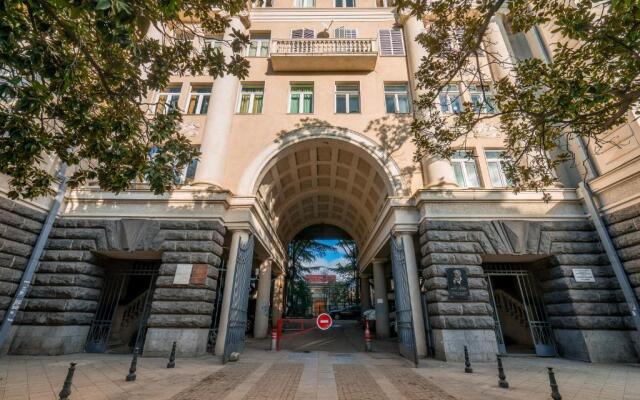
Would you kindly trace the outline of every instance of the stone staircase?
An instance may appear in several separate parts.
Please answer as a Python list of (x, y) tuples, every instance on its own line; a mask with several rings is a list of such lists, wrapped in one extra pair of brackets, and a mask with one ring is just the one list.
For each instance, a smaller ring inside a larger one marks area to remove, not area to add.
[(119, 305), (116, 311), (112, 328), (108, 343), (108, 348), (107, 352), (119, 354), (122, 353), (129, 353), (133, 350), (132, 343), (135, 339), (134, 335), (137, 335), (138, 328), (140, 320), (143, 316), (148, 289), (126, 305)]
[(502, 327), (502, 331), (505, 341), (515, 343), (531, 343), (531, 335), (528, 322), (527, 315), (524, 304), (518, 299), (506, 292), (500, 289), (494, 289), (494, 299), (497, 307), (498, 313)]

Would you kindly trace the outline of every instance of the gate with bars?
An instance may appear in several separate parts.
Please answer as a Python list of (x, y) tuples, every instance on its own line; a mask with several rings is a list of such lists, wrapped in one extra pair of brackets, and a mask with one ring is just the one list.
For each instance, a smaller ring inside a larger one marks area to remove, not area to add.
[(404, 245), (401, 239), (397, 239), (391, 234), (391, 255), (392, 273), (394, 281), (396, 316), (396, 329), (398, 336), (400, 354), (411, 361), (416, 365), (418, 363), (412, 313), (405, 256)]

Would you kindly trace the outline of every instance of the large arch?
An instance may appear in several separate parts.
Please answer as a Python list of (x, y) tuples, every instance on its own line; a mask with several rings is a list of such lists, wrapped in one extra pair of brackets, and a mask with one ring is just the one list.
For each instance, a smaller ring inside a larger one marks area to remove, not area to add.
[(272, 145), (264, 149), (244, 173), (239, 186), (239, 193), (258, 197), (270, 214), (275, 229), (283, 244), (288, 243), (297, 233), (310, 226), (321, 223), (332, 224), (344, 230), (361, 246), (367, 240), (379, 213), (387, 198), (401, 194), (405, 191), (401, 171), (395, 162), (379, 145), (369, 138), (356, 132), (336, 128), (316, 127), (296, 130), (282, 136)]

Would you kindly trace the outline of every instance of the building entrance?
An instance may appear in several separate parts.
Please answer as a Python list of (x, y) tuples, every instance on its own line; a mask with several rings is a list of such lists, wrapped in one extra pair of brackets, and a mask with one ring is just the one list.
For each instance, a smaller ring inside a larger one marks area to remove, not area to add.
[(160, 262), (132, 262), (111, 260), (115, 265), (107, 267), (104, 283), (97, 310), (89, 331), (84, 351), (90, 352), (129, 353), (136, 347), (139, 352), (143, 349), (152, 297), (159, 268)]
[(505, 263), (503, 264), (487, 264), (483, 265), (489, 286), (494, 315), (496, 337), (499, 352), (503, 354), (516, 354), (529, 353), (541, 356), (556, 356), (556, 351), (551, 326), (547, 319), (545, 308), (538, 283), (526, 264), (517, 264)]

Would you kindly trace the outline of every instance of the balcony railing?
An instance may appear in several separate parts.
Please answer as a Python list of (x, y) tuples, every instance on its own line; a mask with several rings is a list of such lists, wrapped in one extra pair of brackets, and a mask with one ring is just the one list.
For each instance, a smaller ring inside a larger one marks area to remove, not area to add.
[(338, 70), (374, 70), (378, 52), (377, 39), (326, 39), (316, 38), (314, 39), (272, 39), (270, 54), (274, 70), (289, 71)]

